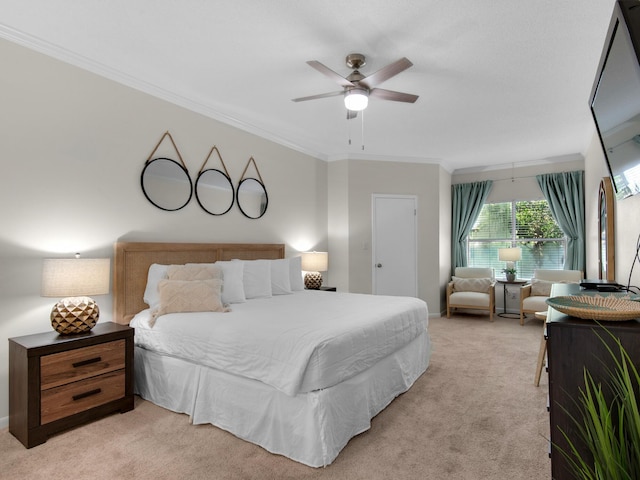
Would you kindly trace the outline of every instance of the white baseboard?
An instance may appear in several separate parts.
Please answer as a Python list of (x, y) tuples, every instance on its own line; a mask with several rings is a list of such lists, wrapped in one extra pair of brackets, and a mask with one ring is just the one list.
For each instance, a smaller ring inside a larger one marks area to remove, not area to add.
[(8, 416), (6, 417), (1, 417), (0, 420), (0, 430), (9, 426), (9, 418)]

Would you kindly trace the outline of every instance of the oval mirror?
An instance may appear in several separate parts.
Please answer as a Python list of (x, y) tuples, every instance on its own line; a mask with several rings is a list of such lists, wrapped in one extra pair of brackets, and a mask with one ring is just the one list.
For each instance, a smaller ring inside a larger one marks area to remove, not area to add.
[(179, 210), (188, 204), (192, 196), (193, 192), (192, 183), (188, 172), (184, 167), (174, 160), (166, 158), (156, 158), (146, 163), (141, 175), (141, 184), (143, 192), (147, 199), (154, 205), (162, 210), (171, 211)]
[(606, 280), (615, 281), (615, 241), (614, 237), (615, 233), (614, 214), (614, 196), (612, 183), (610, 177), (604, 177), (600, 183), (599, 192), (599, 220), (598, 218), (600, 236), (599, 243), (599, 278)]
[(195, 187), (195, 191), (196, 199), (202, 208), (208, 213), (212, 215), (222, 215), (226, 213), (231, 209), (234, 202), (234, 189), (231, 180), (226, 174), (219, 170), (215, 169), (208, 169), (200, 172), (196, 180)]
[(236, 193), (236, 199), (238, 206), (243, 214), (248, 218), (255, 219), (262, 217), (267, 210), (268, 202), (268, 198), (266, 188), (261, 182), (254, 178), (244, 178), (239, 184)]

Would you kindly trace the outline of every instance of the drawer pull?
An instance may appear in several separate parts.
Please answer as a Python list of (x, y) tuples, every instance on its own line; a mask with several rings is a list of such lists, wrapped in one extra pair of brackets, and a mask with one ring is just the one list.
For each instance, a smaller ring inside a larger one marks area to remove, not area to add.
[(85, 360), (78, 362), (73, 363), (72, 365), (74, 368), (78, 368), (87, 365), (94, 363), (100, 362), (101, 361), (101, 357), (99, 356), (97, 357), (96, 357)]
[(71, 398), (75, 401), (83, 399), (88, 397), (94, 395), (101, 393), (101, 388), (96, 388), (98, 389), (91, 390), (84, 393), (79, 394), (75, 395)]

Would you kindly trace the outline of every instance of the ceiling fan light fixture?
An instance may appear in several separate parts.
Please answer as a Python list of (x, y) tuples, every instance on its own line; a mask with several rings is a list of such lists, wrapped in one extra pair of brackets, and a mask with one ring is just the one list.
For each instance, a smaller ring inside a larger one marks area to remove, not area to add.
[(368, 102), (368, 98), (369, 94), (368, 90), (361, 88), (352, 88), (345, 93), (344, 101), (346, 109), (353, 111), (361, 111), (367, 108)]

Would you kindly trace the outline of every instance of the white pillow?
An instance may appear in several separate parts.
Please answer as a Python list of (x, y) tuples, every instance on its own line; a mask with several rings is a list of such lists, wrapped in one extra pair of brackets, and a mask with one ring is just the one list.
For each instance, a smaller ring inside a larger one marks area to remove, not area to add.
[(290, 275), (289, 271), (290, 267), (288, 259), (276, 259), (269, 261), (270, 265), (271, 287), (272, 295), (292, 294), (292, 290), (290, 280)]
[(240, 262), (244, 264), (243, 277), (243, 284), (246, 299), (257, 298), (268, 298), (272, 296), (271, 281), (271, 269), (269, 260), (249, 260), (245, 261), (239, 260), (233, 260), (236, 262)]
[(160, 281), (167, 278), (168, 265), (157, 264), (153, 263), (149, 268), (147, 282), (143, 296), (143, 301), (152, 309), (160, 305), (160, 298), (158, 286)]
[(301, 266), (301, 256), (288, 258), (290, 270), (289, 273), (291, 289), (293, 291), (300, 291), (304, 290), (304, 284)]
[(246, 300), (245, 292), (243, 282), (244, 262), (232, 261), (218, 261), (215, 263), (222, 271), (223, 284), (222, 287), (222, 302), (225, 304), (240, 303), (244, 303)]

